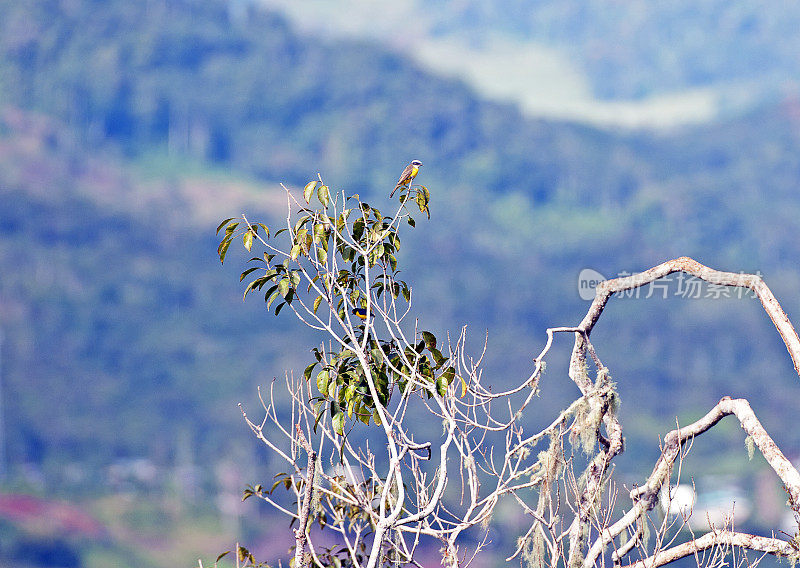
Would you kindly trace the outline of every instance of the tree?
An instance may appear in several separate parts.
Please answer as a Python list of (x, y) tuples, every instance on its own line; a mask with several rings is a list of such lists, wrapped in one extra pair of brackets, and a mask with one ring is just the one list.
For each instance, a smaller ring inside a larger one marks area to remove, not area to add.
[[(509, 390), (494, 393), (480, 372), (483, 352), (471, 357), (466, 348), (466, 329), (443, 340), (413, 320), (412, 287), (400, 279), (397, 256), (402, 228), (415, 226), (412, 209), (430, 216), (428, 188), (413, 185), (403, 190), (391, 217), (353, 195), (331, 191), (320, 178), (305, 185), (302, 198), (287, 189), (287, 225), (273, 233), (265, 224), (227, 218), (217, 229), (224, 232), (218, 251), (223, 262), (231, 243), (240, 237), (247, 251), (263, 247), (263, 254), (249, 259), (255, 264), (242, 272), (240, 281), (248, 280), (243, 296), (263, 291), (267, 308), (278, 314), (286, 310), (323, 337), (302, 377), (287, 373), (283, 386), (258, 393), (265, 415), (258, 421), (241, 412), (253, 432), (287, 468), (270, 487), (248, 486), (242, 498), (259, 497), (290, 518), (296, 534), (294, 566), (345, 566), (373, 568), (384, 565), (416, 565), (419, 548), (430, 539), (439, 541), (443, 565), (467, 566), (486, 544), (486, 532), (501, 498), (516, 504), (531, 522), (507, 560), (520, 557), (532, 567), (622, 565), (652, 568), (695, 553), (698, 563), (720, 565), (733, 549), (799, 559), (800, 538), (759, 537), (734, 531), (732, 524), (687, 537), (684, 531), (692, 511), (658, 514), (659, 496), (669, 504), (689, 443), (730, 414), (739, 420), (751, 449), (758, 448), (784, 485), (792, 512), (800, 513), (800, 476), (758, 421), (746, 400), (724, 397), (702, 419), (666, 433), (654, 471), (622, 501), (613, 473), (613, 460), (624, 451), (623, 429), (616, 416), (619, 400), (609, 372), (589, 339), (611, 295), (640, 287), (674, 272), (684, 272), (716, 285), (742, 287), (756, 294), (784, 340), (796, 369), (800, 373), (800, 338), (761, 277), (715, 271), (683, 256), (641, 273), (600, 283), (586, 316), (577, 326), (551, 328), (529, 375)], [(528, 433), (529, 416), (552, 344), (559, 333), (575, 336), (568, 374), (582, 393), (544, 428)], [(334, 532), (338, 542), (328, 547), (314, 544), (321, 532)], [(238, 550), (241, 561), (255, 563), (250, 553)], [(482, 539), (463, 538), (482, 530)], [(747, 561), (746, 554), (733, 557), (736, 563)]]

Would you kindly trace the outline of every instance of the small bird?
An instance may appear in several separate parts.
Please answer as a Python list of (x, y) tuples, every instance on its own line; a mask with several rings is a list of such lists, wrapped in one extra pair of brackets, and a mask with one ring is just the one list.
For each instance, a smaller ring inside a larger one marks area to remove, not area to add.
[(419, 168), (423, 165), (421, 161), (417, 160), (413, 160), (404, 170), (394, 189), (390, 194), (390, 199), (398, 188), (409, 185), (419, 172)]
[(352, 313), (358, 317), (362, 320), (366, 320), (367, 316), (367, 312), (366, 308), (360, 307), (356, 308), (353, 308)]

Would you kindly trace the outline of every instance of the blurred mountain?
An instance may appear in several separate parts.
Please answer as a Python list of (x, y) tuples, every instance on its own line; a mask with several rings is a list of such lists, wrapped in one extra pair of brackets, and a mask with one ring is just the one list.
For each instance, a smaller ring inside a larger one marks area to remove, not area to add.
[[(476, 348), (489, 330), (486, 372), (498, 386), (526, 377), (548, 326), (575, 324), (588, 306), (578, 295), (578, 273), (589, 266), (610, 277), (686, 254), (719, 269), (761, 271), (792, 318), (800, 312), (797, 185), (800, 180), (798, 102), (790, 97), (726, 122), (660, 135), (610, 133), (583, 126), (526, 118), (515, 105), (484, 101), (461, 81), (443, 78), (374, 42), (335, 39), (295, 31), (282, 17), (240, 2), (53, 0), (1, 1), (0, 33), (0, 197), (0, 312), (6, 340), (2, 352), (9, 463), (18, 469), (30, 463), (44, 470), (46, 482), (64, 486), (65, 462), (77, 462), (98, 477), (116, 459), (144, 456), (163, 466), (187, 459), (208, 465), (231, 451), (230, 437), (248, 438), (234, 403), (255, 398), (255, 386), (301, 365), (314, 338), (284, 317), (274, 320), (256, 300), (241, 304), (236, 259), (219, 269), (213, 232), (217, 220), (244, 212), (273, 222), (283, 214), (280, 181), (296, 187), (321, 172), (330, 186), (358, 192), (379, 207), (408, 159), (419, 158), (426, 164), (419, 179), (433, 190), (432, 223), (423, 222), (404, 243), (403, 257), (424, 327), (453, 330), (470, 323)], [(797, 377), (774, 329), (753, 299), (681, 299), (673, 280), (669, 299), (616, 299), (592, 339), (620, 385), (623, 418), (641, 434), (629, 439), (633, 460), (649, 460), (656, 433), (672, 427), (675, 415), (696, 416), (724, 395), (747, 396), (780, 443), (798, 444), (800, 433), (783, 427), (798, 412)], [(532, 420), (546, 420), (575, 393), (562, 372), (568, 337), (555, 353), (543, 385), (543, 407)], [(732, 431), (719, 447), (741, 449), (741, 439)]]
[(302, 28), (337, 37), (367, 37), (403, 51), (438, 72), (463, 78), (485, 95), (517, 102), (533, 116), (559, 117), (598, 125), (664, 127), (701, 122), (734, 115), (798, 90), (797, 29), (800, 19), (800, 9), (795, 5), (776, 6), (768, 2), (723, 1), (654, 3), (643, 1), (610, 2), (573, 0), (528, 2), (509, 0), (488, 3), (477, 0), (398, 1), (387, 6), (362, 0), (292, 2), (288, 0), (262, 0), (266, 5), (282, 11)]
[[(257, 332), (262, 348), (234, 356), (242, 336), (238, 326), (260, 328), (260, 312), (243, 307), (234, 269), (221, 270), (215, 256), (214, 228), (219, 214), (262, 211), (275, 200), (265, 196), (265, 185), (225, 179), (208, 171), (202, 179), (188, 173), (155, 179), (107, 154), (86, 154), (69, 132), (52, 120), (6, 107), (0, 121), (0, 266), (0, 325), (5, 338), (2, 348), (4, 439), (12, 477), (29, 465), (42, 470), (45, 484), (73, 482), (79, 486), (104, 481), (104, 469), (117, 459), (146, 455), (161, 465), (175, 465), (177, 440), (191, 434), (194, 458), (207, 458), (224, 447), (224, 431), (242, 420), (234, 404), (270, 377), (252, 372), (279, 358), (286, 341), (274, 327)], [(75, 465), (71, 481), (64, 469), (65, 462)], [(216, 206), (212, 220), (207, 208)]]
[(532, 40), (563, 49), (589, 76), (595, 93), (604, 98), (634, 99), (660, 92), (727, 84), (764, 85), (779, 87), (786, 78), (797, 76), (800, 64), (794, 55), (800, 45), (795, 31), (800, 23), (800, 7), (793, 5), (777, 6), (764, 0), (756, 2), (714, 0), (700, 4), (683, 0), (667, 3), (654, 3), (641, 0), (622, 2), (544, 0), (533, 3), (516, 0), (505, 0), (489, 4), (476, 1), (434, 0), (425, 12), (433, 12), (433, 28), (438, 35), (453, 32), (479, 36), (489, 29), (522, 40)]

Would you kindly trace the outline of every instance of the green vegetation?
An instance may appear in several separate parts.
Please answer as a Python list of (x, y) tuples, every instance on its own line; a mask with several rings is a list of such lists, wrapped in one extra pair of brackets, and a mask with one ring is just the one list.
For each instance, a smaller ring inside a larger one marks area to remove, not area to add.
[[(616, 180), (601, 174), (609, 158), (631, 153), (615, 138), (575, 127), (525, 121), (514, 107), (480, 102), (460, 83), (432, 77), (397, 55), (355, 42), (333, 43), (323, 39), (298, 37), (281, 18), (249, 7), (240, 13), (223, 2), (196, 3), (184, 0), (128, 4), (83, 0), (67, 5), (39, 0), (24, 5), (6, 0), (0, 6), (6, 15), (0, 34), (9, 39), (0, 45), (3, 68), (0, 89), (5, 102), (42, 111), (65, 122), (79, 134), (81, 144), (92, 146), (110, 140), (134, 156), (158, 146), (174, 152), (234, 167), (266, 179), (298, 184), (307, 178), (309, 166), (325, 172), (333, 185), (346, 183), (354, 191), (363, 192), (385, 185), (408, 160), (407, 155), (426, 155), (448, 187), (468, 184), (493, 192), (523, 191), (540, 203), (564, 198), (557, 193), (576, 191), (553, 183), (579, 168), (594, 178), (597, 197), (615, 201)], [(23, 24), (37, 31), (31, 35), (18, 33)]]
[[(63, 471), (65, 460), (88, 468), (90, 479), (73, 481), (79, 485), (102, 482), (103, 468), (116, 459), (147, 455), (162, 466), (174, 464), (177, 440), (191, 431), (194, 459), (205, 459), (221, 451), (227, 437), (223, 432), (240, 422), (235, 402), (264, 378), (252, 374), (277, 356), (285, 343), (280, 330), (265, 331), (262, 340), (272, 348), (240, 357), (232, 355), (238, 348), (238, 337), (217, 341), (238, 322), (255, 326), (260, 314), (243, 309), (238, 292), (225, 288), (227, 275), (221, 270), (198, 270), (199, 266), (213, 267), (212, 224), (206, 226), (208, 237), (197, 230), (197, 220), (184, 217), (194, 209), (181, 189), (184, 180), (162, 181), (156, 187), (108, 161), (101, 166), (77, 154), (42, 146), (31, 152), (38, 139), (29, 131), (18, 129), (2, 141), (6, 149), (27, 140), (27, 153), (5, 152), (0, 159), (0, 192), (4, 206), (0, 209), (2, 280), (4, 378), (8, 455), (12, 465), (29, 462), (45, 466), (48, 483), (71, 486)], [(54, 427), (45, 431), (39, 425), (44, 414)], [(227, 400), (227, 408), (218, 408), (214, 400)], [(227, 309), (216, 310), (221, 300)]]
[[(418, 180), (437, 189), (430, 213), (438, 221), (429, 233), (407, 235), (398, 254), (407, 268), (403, 278), (417, 283), (422, 328), (440, 331), (470, 324), (476, 344), (490, 330), (485, 373), (500, 385), (527, 373), (548, 325), (578, 320), (587, 306), (577, 296), (578, 272), (589, 266), (609, 277), (686, 253), (715, 268), (762, 272), (793, 319), (800, 311), (797, 177), (800, 170), (798, 104), (792, 100), (729, 123), (662, 136), (620, 136), (571, 125), (525, 120), (514, 107), (483, 102), (459, 82), (437, 78), (375, 45), (300, 36), (277, 16), (220, 2), (1, 1), (0, 39), (0, 313), (7, 454), (12, 480), (73, 495), (108, 486), (108, 466), (121, 459), (146, 456), (164, 472), (183, 460), (203, 466), (199, 490), (217, 490), (213, 464), (233, 456), (247, 473), (253, 470), (249, 448), (231, 448), (231, 436), (246, 436), (236, 402), (254, 398), (255, 387), (287, 369), (305, 369), (304, 330), (277, 325), (229, 284), (233, 272), (215, 262), (213, 231), (217, 219), (246, 211), (269, 224), (284, 196), (276, 182), (299, 185), (321, 170), (333, 191), (347, 188), (380, 209), (406, 161), (419, 157), (426, 165)], [(797, 413), (796, 378), (768, 321), (753, 300), (616, 299), (595, 335), (620, 386), (622, 420), (638, 420), (647, 440), (670, 426), (680, 400), (696, 415), (725, 394), (750, 398), (769, 430), (780, 430)], [(541, 385), (566, 401), (572, 390), (558, 375), (546, 375)], [(788, 443), (800, 440), (797, 429), (781, 433)]]
[[(394, 217), (383, 214), (357, 196), (331, 195), (328, 186), (320, 181), (311, 181), (304, 186), (304, 202), (294, 202), (300, 209), (295, 226), (271, 230), (262, 223), (226, 219), (218, 226), (217, 233), (225, 229), (217, 252), (223, 263), (230, 245), (240, 239), (249, 253), (255, 243), (264, 247), (263, 256), (251, 257), (252, 265), (241, 273), (239, 281), (248, 281), (244, 295), (260, 293), (265, 287), (264, 300), (269, 311), (273, 305), (276, 316), (288, 306), (310, 320), (309, 327), (319, 330), (335, 321), (336, 328), (342, 327), (340, 345), (312, 349), (315, 360), (305, 368), (303, 375), (310, 382), (316, 368), (316, 424), (324, 413), (330, 412), (336, 434), (344, 435), (345, 417), (381, 425), (382, 415), (378, 407), (386, 408), (395, 388), (404, 397), (417, 390), (409, 377), (417, 377), (443, 396), (455, 378), (455, 369), (438, 348), (435, 335), (424, 330), (419, 341), (404, 347), (396, 335), (385, 340), (366, 335), (382, 299), (384, 312), (391, 312), (394, 319), (411, 307), (411, 288), (399, 275), (396, 256), (401, 246), (400, 225), (416, 226), (409, 206), (429, 215), (430, 191), (424, 186), (402, 187), (398, 198), (403, 205)], [(354, 330), (351, 319), (362, 322)], [(319, 209), (311, 204), (312, 199), (320, 203)], [(369, 360), (362, 359), (367, 352)]]
[[(795, 231), (794, 177), (798, 139), (784, 106), (706, 132), (701, 130), (665, 138), (621, 138), (573, 126), (524, 121), (512, 107), (481, 103), (459, 84), (425, 75), (397, 56), (360, 44), (297, 37), (280, 18), (251, 9), (242, 14), (215, 3), (42, 2), (6, 3), (2, 48), (2, 87), (5, 101), (56, 117), (60, 122), (6, 110), (2, 164), (2, 266), (5, 310), (7, 390), (20, 403), (9, 411), (11, 461), (100, 460), (146, 454), (165, 464), (173, 460), (180, 431), (192, 432), (198, 461), (215, 454), (238, 417), (232, 403), (250, 395), (253, 386), (296, 361), (287, 330), (259, 325), (261, 314), (239, 304), (220, 274), (208, 269), (211, 220), (228, 195), (241, 195), (225, 212), (240, 213), (243, 194), (269, 208), (282, 196), (254, 188), (237, 194), (223, 184), (218, 193), (194, 195), (185, 174), (208, 177), (205, 168), (233, 168), (268, 180), (303, 181), (314, 168), (370, 198), (388, 189), (410, 154), (426, 158), (425, 180), (439, 189), (432, 215), (449, 218), (426, 237), (409, 236), (409, 270), (428, 293), (420, 308), (443, 328), (465, 321), (490, 330), (490, 348), (523, 336), (534, 345), (543, 327), (582, 310), (575, 291), (578, 271), (590, 265), (608, 276), (688, 253), (712, 265), (763, 271), (790, 310), (800, 288), (786, 267), (800, 257)], [(787, 385), (780, 345), (745, 340), (736, 329), (765, 336), (772, 332), (757, 312), (740, 304), (703, 303), (708, 326), (691, 334), (729, 334), (709, 353), (680, 338), (697, 313), (698, 301), (625, 304), (608, 340), (623, 361), (615, 362), (623, 392), (671, 415), (649, 392), (653, 388), (690, 392), (702, 407), (732, 389), (747, 395), (752, 375)], [(503, 376), (525, 371), (528, 351), (488, 355), (487, 367)], [(175, 123), (190, 119), (206, 144), (176, 144)], [(139, 169), (156, 162), (166, 178), (162, 182), (125, 169), (123, 155), (132, 155)], [(661, 337), (647, 358), (628, 357), (633, 346), (644, 336)], [(665, 337), (631, 315), (643, 309), (665, 325)], [(44, 408), (60, 427), (45, 437), (35, 425)], [(237, 330), (246, 329), (261, 350), (243, 350)], [(668, 370), (652, 371), (653, 358), (684, 363)], [(710, 388), (706, 360), (715, 360), (714, 376), (730, 378)], [(726, 357), (728, 343), (738, 345), (735, 358)], [(789, 410), (781, 396), (768, 403)], [(200, 212), (210, 202), (213, 216)], [(97, 430), (97, 422), (117, 426)], [(98, 159), (85, 158), (87, 147)]]

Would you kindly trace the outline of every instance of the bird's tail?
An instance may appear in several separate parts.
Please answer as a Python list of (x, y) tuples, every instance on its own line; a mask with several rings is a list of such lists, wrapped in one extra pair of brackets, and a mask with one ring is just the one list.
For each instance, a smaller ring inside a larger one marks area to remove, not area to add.
[(391, 192), (389, 197), (391, 198), (399, 187), (401, 187), (401, 184), (398, 184)]

